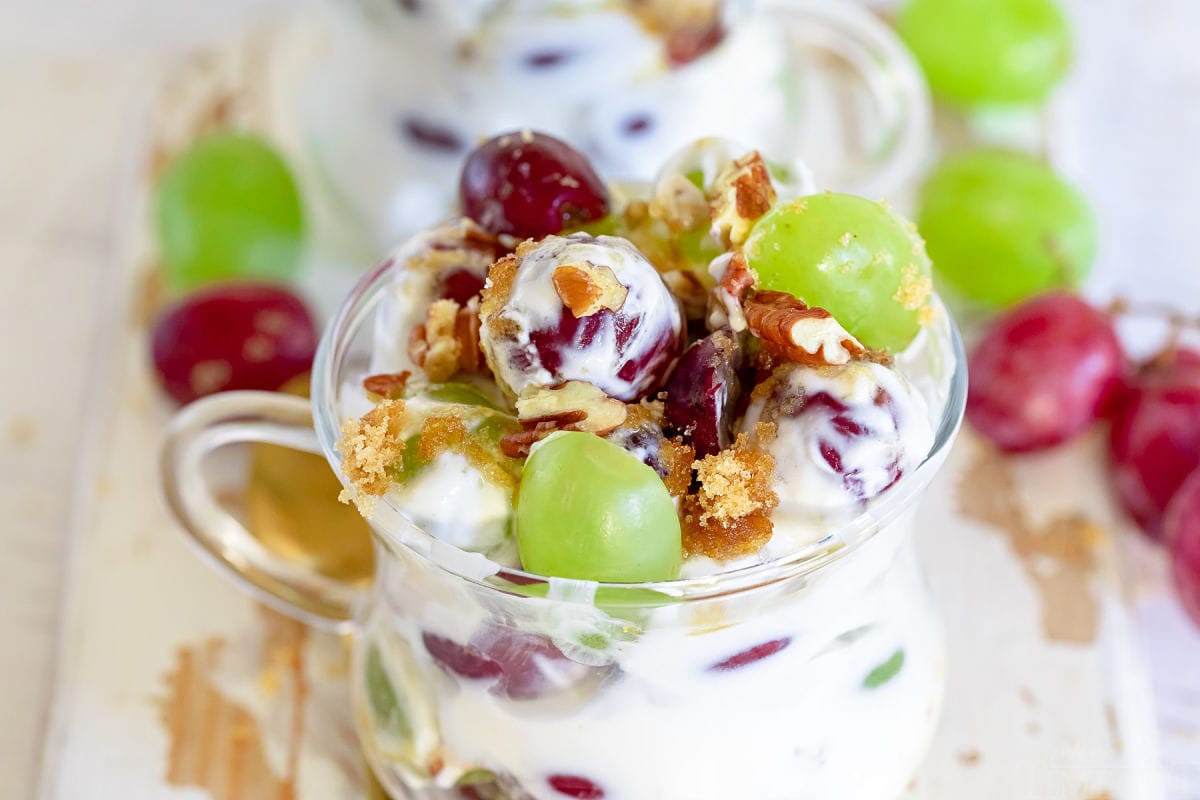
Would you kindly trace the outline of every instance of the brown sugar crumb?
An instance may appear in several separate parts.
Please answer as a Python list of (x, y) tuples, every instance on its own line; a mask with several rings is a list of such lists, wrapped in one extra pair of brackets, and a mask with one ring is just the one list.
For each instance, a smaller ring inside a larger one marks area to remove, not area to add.
[(753, 554), (765, 546), (773, 534), (773, 524), (766, 513), (757, 513), (741, 517), (724, 524), (698, 522), (698, 515), (703, 513), (698, 507), (693, 494), (684, 498), (683, 509), (682, 542), (685, 555), (703, 555), (718, 561), (725, 561)]
[(693, 446), (683, 443), (680, 438), (674, 439), (665, 439), (660, 443), (659, 459), (666, 474), (662, 479), (672, 497), (683, 497), (689, 491), (692, 481), (695, 458), (695, 450)]
[(922, 277), (915, 265), (910, 264), (903, 269), (900, 284), (893, 298), (902, 304), (905, 309), (910, 311), (919, 310), (923, 312), (927, 308), (931, 308), (928, 303), (932, 293), (932, 280), (927, 276)]
[(778, 504), (778, 497), (771, 487), (775, 461), (762, 445), (774, 437), (774, 426), (759, 425), (754, 438), (740, 433), (732, 447), (694, 462), (699, 490), (683, 499), (683, 549), (690, 554), (701, 554), (717, 560), (725, 560), (757, 552), (770, 538), (774, 529), (768, 515)]
[(462, 452), (469, 435), (467, 428), (461, 417), (452, 414), (443, 416), (432, 416), (423, 421), (418, 444), (418, 455), (422, 461), (431, 462), (440, 454), (447, 451)]
[(391, 482), (388, 470), (400, 461), (404, 453), (403, 427), (405, 419), (405, 405), (402, 400), (386, 399), (359, 419), (348, 419), (343, 424), (338, 448), (343, 457), (342, 469), (355, 488), (354, 494), (344, 490), (339, 499), (347, 503), (352, 497), (364, 515), (370, 514), (370, 503), (365, 498), (381, 496), (386, 492)]
[(465, 421), (457, 414), (428, 417), (423, 423), (418, 444), (418, 454), (422, 461), (431, 462), (444, 452), (453, 452), (463, 455), (469, 463), (479, 471), (488, 482), (508, 489), (515, 485), (519, 468), (515, 461), (488, 447), (477, 437), (471, 435)]

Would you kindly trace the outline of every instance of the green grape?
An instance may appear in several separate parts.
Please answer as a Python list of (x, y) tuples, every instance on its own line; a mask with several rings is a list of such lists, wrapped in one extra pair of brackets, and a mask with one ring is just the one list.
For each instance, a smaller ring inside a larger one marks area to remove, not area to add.
[(502, 410), (496, 402), (487, 396), (477, 387), (469, 384), (457, 382), (448, 382), (429, 386), (423, 393), (425, 397), (435, 401), (481, 407), (496, 411)]
[(297, 185), (281, 157), (264, 141), (248, 135), (224, 132), (202, 138), (170, 164), (157, 188), (156, 211), (159, 245), (170, 288), (182, 292), (200, 285), (235, 278), (253, 278), (278, 281), (290, 278), (298, 266), (305, 224)]
[(1077, 287), (1086, 275), (1096, 253), (1097, 235), (1095, 219), (1085, 197), (1038, 160), (1020, 154), (982, 149), (952, 157), (935, 169), (923, 189), (918, 221), (939, 276), (969, 299), (990, 306), (1005, 306), (1054, 287)]
[(536, 448), (525, 463), (516, 512), (518, 548), (524, 568), (547, 576), (613, 582), (636, 582), (675, 579), (682, 564), (681, 530), (674, 503), (657, 473), (623, 449), (591, 433), (565, 432), (553, 435)]
[(744, 247), (749, 267), (758, 274), (757, 288), (790, 293), (808, 304), (826, 309), (852, 334), (868, 347), (900, 351), (914, 339), (929, 311), (931, 292), (929, 260), (914, 227), (882, 205), (857, 196), (826, 192), (776, 206), (756, 223)]
[(950, 101), (971, 104), (1038, 103), (1063, 76), (1070, 62), (1070, 26), (1055, 0), (910, 0), (900, 11), (896, 28), (922, 66), (933, 93)]

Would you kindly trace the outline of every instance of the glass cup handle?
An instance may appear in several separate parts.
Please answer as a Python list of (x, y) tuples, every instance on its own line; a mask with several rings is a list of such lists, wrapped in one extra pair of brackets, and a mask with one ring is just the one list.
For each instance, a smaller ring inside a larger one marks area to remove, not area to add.
[(227, 444), (262, 442), (320, 455), (308, 400), (276, 392), (240, 391), (222, 393), (195, 401), (178, 412), (169, 424), (161, 455), (161, 481), (170, 510), (206, 559), (261, 601), (291, 617), (323, 629), (344, 632), (351, 630), (353, 611), (366, 591), (363, 587), (325, 576), (270, 551), (217, 502), (203, 470), (203, 462), (215, 450)]

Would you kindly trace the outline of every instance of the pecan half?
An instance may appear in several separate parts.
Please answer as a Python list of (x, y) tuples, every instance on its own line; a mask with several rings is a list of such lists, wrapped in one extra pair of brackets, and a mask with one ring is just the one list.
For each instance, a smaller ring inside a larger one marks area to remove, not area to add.
[(562, 265), (556, 268), (552, 276), (554, 287), (560, 299), (576, 318), (590, 316), (603, 308), (615, 312), (623, 306), (629, 290), (619, 282), (611, 267), (604, 265), (596, 265), (586, 260), (576, 265)]
[(829, 312), (824, 309), (809, 306), (786, 292), (761, 291), (744, 303), (744, 311), (749, 331), (763, 341), (766, 349), (774, 355), (799, 363), (813, 365), (839, 365), (866, 354), (867, 350), (859, 341), (845, 330)]
[(766, 164), (757, 150), (727, 164), (717, 176), (710, 195), (711, 213), (715, 232), (724, 244), (739, 246), (746, 240), (755, 221), (768, 212), (776, 200), (776, 193)]

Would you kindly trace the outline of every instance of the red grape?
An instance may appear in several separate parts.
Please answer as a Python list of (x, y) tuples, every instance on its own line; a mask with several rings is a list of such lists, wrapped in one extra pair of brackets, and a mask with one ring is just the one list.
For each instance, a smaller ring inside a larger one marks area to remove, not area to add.
[(1074, 295), (1056, 292), (1037, 297), (1007, 312), (992, 324), (969, 361), (971, 383), (966, 416), (980, 432), (1004, 450), (1013, 452), (1037, 450), (1062, 443), (1085, 431), (1103, 413), (1119, 393), (1124, 357), (1109, 317)]
[(244, 389), (276, 390), (291, 379), (310, 370), (318, 337), (311, 315), (299, 299), (284, 289), (261, 284), (239, 283), (218, 286), (195, 293), (167, 311), (156, 323), (150, 337), (153, 361), (163, 388), (177, 401), (185, 404), (199, 397), (221, 391)]
[(1110, 442), (1114, 478), (1119, 497), (1126, 510), (1148, 534), (1156, 538), (1161, 534), (1164, 510), (1183, 482), (1200, 464), (1200, 368), (1195, 353), (1182, 351), (1174, 356), (1156, 360), (1140, 373), (1129, 394), (1127, 401), (1114, 418)]
[(428, 653), (441, 665), (459, 676), (470, 679), (484, 679), (500, 677), (502, 671), (500, 664), (481, 652), (475, 647), (460, 644), (448, 638), (426, 632), (422, 634), (423, 643)]
[(460, 178), (460, 197), (463, 213), (494, 234), (509, 234), (522, 238), (539, 238), (560, 232), (567, 227), (597, 220), (608, 214), (608, 196), (604, 185), (585, 156), (564, 142), (545, 134), (526, 132), (504, 134), (485, 141), (467, 157)]
[(579, 800), (600, 800), (605, 797), (604, 791), (592, 781), (581, 776), (556, 774), (549, 777), (548, 782), (553, 789), (560, 794)]
[(721, 672), (734, 670), (759, 661), (777, 653), (786, 648), (792, 642), (790, 637), (783, 638), (767, 641), (729, 657), (709, 667), (709, 671), (717, 671)]
[(1165, 519), (1165, 533), (1170, 547), (1173, 575), (1178, 595), (1185, 609), (1195, 622), (1200, 626), (1200, 469), (1197, 469), (1184, 483), (1169, 504)]
[(671, 374), (666, 387), (665, 418), (669, 434), (682, 436), (694, 446), (697, 458), (717, 453), (731, 444), (734, 412), (739, 396), (739, 384), (736, 372), (738, 351), (736, 342), (727, 331), (717, 331), (693, 344), (682, 356)]

